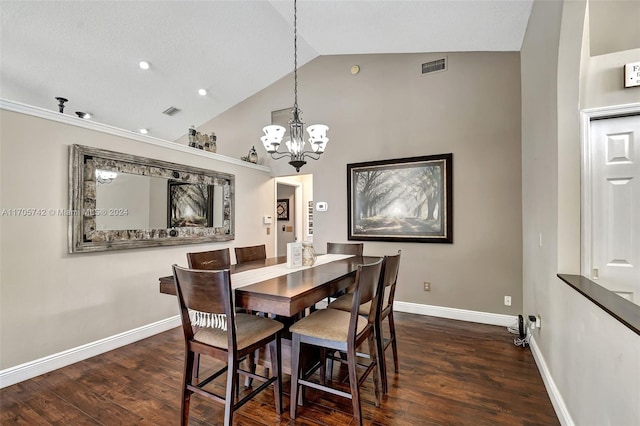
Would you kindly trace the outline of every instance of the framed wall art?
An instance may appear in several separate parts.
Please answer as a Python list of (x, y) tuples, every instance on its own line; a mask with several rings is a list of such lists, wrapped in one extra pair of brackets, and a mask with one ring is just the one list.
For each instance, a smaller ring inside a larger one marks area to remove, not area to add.
[(182, 182), (168, 181), (168, 227), (194, 227), (211, 226), (209, 218), (210, 187), (206, 184), (193, 184)]
[(436, 155), (359, 163), (347, 164), (348, 215), (348, 240), (395, 241), (430, 243), (453, 243), (452, 168), (453, 154)]
[(277, 220), (289, 221), (289, 199), (278, 199), (277, 202), (276, 208), (277, 216)]

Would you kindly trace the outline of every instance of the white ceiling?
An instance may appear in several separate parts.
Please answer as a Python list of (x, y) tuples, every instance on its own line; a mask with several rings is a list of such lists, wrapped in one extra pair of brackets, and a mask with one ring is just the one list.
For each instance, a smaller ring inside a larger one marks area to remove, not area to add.
[[(1, 37), (0, 64), (0, 97), (57, 111), (57, 95), (69, 99), (64, 113), (73, 115), (77, 111), (91, 112), (95, 121), (134, 131), (143, 127), (150, 129), (150, 135), (172, 141), (185, 134), (188, 127), (206, 122), (293, 71), (293, 1), (256, 0), (170, 1), (0, 1)], [(520, 51), (533, 0), (416, 0), (412, 1), (298, 0), (298, 62), (300, 66), (320, 55), (468, 51)], [(151, 62), (151, 70), (143, 71), (137, 65), (141, 58)], [(161, 113), (171, 105), (181, 110), (173, 117)], [(199, 87), (209, 91), (203, 98), (197, 94)]]

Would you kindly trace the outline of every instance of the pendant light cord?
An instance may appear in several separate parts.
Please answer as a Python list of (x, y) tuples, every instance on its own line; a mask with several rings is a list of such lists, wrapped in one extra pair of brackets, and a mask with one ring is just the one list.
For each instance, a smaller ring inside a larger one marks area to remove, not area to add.
[(298, 110), (297, 97), (297, 0), (294, 0), (294, 110), (296, 111)]

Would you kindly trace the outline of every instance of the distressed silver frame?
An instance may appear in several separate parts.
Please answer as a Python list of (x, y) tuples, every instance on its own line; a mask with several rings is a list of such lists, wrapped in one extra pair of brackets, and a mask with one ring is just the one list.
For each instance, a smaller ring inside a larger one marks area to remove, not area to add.
[[(69, 253), (91, 252), (122, 249), (129, 249), (235, 240), (235, 176), (230, 174), (101, 149), (75, 144), (69, 148), (69, 200), (68, 249)], [(189, 183), (220, 184), (225, 186), (223, 199), (225, 214), (222, 227), (186, 227), (159, 229), (102, 230), (96, 230), (96, 189), (95, 172), (96, 168), (149, 176), (174, 179)]]

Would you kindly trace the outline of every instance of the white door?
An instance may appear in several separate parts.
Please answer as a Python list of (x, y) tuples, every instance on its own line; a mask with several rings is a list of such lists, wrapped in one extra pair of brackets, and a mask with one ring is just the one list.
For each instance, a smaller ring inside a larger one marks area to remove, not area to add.
[(629, 116), (594, 120), (590, 122), (591, 180), (592, 193), (591, 198), (591, 278), (605, 287), (640, 305), (640, 115)]

